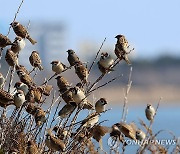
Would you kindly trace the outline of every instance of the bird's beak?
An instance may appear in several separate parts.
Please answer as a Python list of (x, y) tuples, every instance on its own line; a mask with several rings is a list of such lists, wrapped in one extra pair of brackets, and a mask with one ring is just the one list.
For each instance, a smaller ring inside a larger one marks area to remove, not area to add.
[(118, 38), (116, 35), (115, 38)]
[(52, 64), (53, 64), (53, 62), (49, 63)]
[(9, 24), (12, 26), (13, 23)]

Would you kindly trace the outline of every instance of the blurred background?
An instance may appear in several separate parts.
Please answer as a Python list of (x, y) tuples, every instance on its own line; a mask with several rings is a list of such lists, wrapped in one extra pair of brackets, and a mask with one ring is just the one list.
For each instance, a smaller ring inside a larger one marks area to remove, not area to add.
[[(80, 0), (72, 1), (68, 0), (64, 1), (56, 0), (51, 1), (43, 0), (33, 0), (29, 1), (25, 0), (16, 20), (27, 26), (30, 20), (29, 31), (31, 35), (38, 43), (33, 46), (26, 40), (26, 47), (20, 55), (20, 63), (24, 65), (29, 69), (32, 69), (27, 59), (33, 50), (39, 51), (45, 70), (39, 74), (39, 77), (48, 76), (52, 75), (50, 63), (53, 60), (61, 60), (63, 63), (68, 64), (66, 51), (71, 48), (76, 52), (82, 61), (91, 63), (103, 40), (107, 38), (102, 50), (108, 52), (114, 56), (114, 48), (116, 41), (114, 37), (118, 34), (122, 34), (126, 36), (132, 48), (136, 49), (131, 53), (130, 58), (133, 67), (132, 80), (132, 88), (128, 96), (129, 104), (132, 108), (139, 105), (145, 109), (147, 102), (156, 105), (160, 97), (163, 97), (161, 106), (166, 106), (166, 110), (162, 110), (163, 117), (172, 114), (172, 110), (167, 110), (170, 106), (170, 109), (179, 107), (180, 101), (180, 36), (180, 24), (179, 20), (180, 8), (180, 0), (175, 0), (171, 1), (167, 0), (154, 0), (148, 1), (140, 0), (134, 1), (128, 0), (124, 1), (116, 0), (112, 1), (104, 0), (94, 0), (88, 1)], [(127, 83), (130, 66), (127, 66), (125, 62), (121, 62), (114, 72), (104, 79), (102, 83), (115, 76), (123, 74), (122, 78), (109, 85), (109, 88), (105, 87), (95, 93), (95, 97), (106, 96), (111, 104), (121, 105), (119, 108), (121, 109), (124, 99), (124, 92)], [(9, 25), (12, 21), (19, 5), (21, 0), (6, 0), (1, 3), (0, 8), (1, 12), (0, 17), (0, 33), (6, 35), (8, 31)], [(95, 66), (88, 79), (93, 82), (100, 74), (99, 69)], [(74, 71), (69, 71), (64, 74), (71, 82), (80, 81), (74, 75)], [(2, 72), (7, 72), (7, 65), (3, 56), (2, 60), (3, 66), (1, 69)], [(12, 30), (9, 37), (13, 40), (15, 36)], [(175, 115), (180, 117), (178, 110)], [(49, 82), (55, 85), (54, 81)], [(36, 80), (44, 80), (39, 78)]]

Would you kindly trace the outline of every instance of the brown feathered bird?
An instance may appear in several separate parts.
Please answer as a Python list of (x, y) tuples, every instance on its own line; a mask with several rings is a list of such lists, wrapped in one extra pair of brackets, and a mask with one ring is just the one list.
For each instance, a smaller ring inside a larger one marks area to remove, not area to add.
[[(127, 64), (131, 64), (129, 60), (127, 55), (131, 52), (127, 49), (129, 48), (128, 42), (125, 37), (124, 35), (118, 35), (114, 38), (117, 38), (117, 42), (115, 46), (115, 53), (118, 59), (119, 57), (119, 60), (123, 60), (122, 59), (126, 61)], [(134, 50), (133, 48), (132, 50)]]
[(41, 64), (42, 64), (42, 62), (40, 58), (39, 53), (37, 51), (33, 51), (30, 56), (29, 59), (31, 65), (36, 68), (36, 67), (39, 68), (40, 71), (44, 69), (43, 68)]
[(89, 76), (87, 68), (79, 61), (80, 62), (76, 62), (75, 65), (75, 72), (79, 78), (83, 83), (88, 83), (87, 78), (88, 80), (88, 74)]
[(34, 143), (36, 142), (31, 140), (27, 142), (27, 145), (26, 154), (39, 154), (38, 147), (36, 143)]
[(0, 35), (0, 47), (4, 48), (5, 47), (9, 45), (12, 45), (13, 44), (9, 38), (8, 37), (1, 34)]
[(14, 104), (14, 99), (13, 95), (12, 95), (6, 91), (1, 89), (0, 90), (0, 106), (5, 108), (9, 105)]
[(54, 136), (55, 135), (51, 133), (53, 132), (49, 129), (47, 131), (45, 142), (48, 148), (54, 151), (59, 151), (64, 152), (65, 150), (65, 145), (63, 141)]
[(53, 61), (51, 62), (52, 66), (52, 71), (56, 73), (56, 74), (60, 74), (61, 73), (65, 70), (66, 66), (67, 65), (65, 65), (59, 61)]
[(67, 103), (72, 102), (74, 101), (71, 90), (67, 88), (63, 88), (65, 89), (60, 89), (61, 96), (63, 100)]
[(131, 139), (136, 140), (136, 131), (137, 129), (134, 123), (126, 124), (128, 123), (121, 122), (119, 123), (114, 124), (117, 126), (120, 131), (121, 132), (127, 137)]
[(13, 67), (17, 65), (18, 65), (18, 59), (16, 54), (10, 49), (8, 49), (5, 56), (5, 59), (8, 64), (8, 65)]
[(33, 80), (30, 75), (26, 74), (24, 71), (20, 70), (18, 71), (17, 72), (17, 73), (21, 82), (26, 83), (24, 84), (28, 85), (28, 87), (34, 86), (35, 85), (33, 81)]
[(107, 104), (107, 100), (104, 98), (100, 98), (95, 104), (95, 109), (97, 113), (100, 113), (105, 112), (105, 105)]
[(62, 76), (58, 76), (55, 78), (57, 81), (57, 85), (59, 89), (62, 89), (70, 87), (70, 85), (66, 79)]
[(68, 52), (68, 61), (71, 66), (74, 66), (76, 62), (79, 62), (80, 61), (79, 58), (72, 49), (70, 49), (66, 52)]
[(36, 42), (36, 41), (31, 38), (26, 28), (18, 22), (15, 21), (10, 24), (12, 27), (16, 35), (22, 37), (23, 38), (27, 38), (33, 45), (38, 42)]
[(19, 36), (17, 36), (14, 41), (11, 47), (11, 50), (17, 55), (18, 55), (20, 51), (24, 49), (25, 45), (25, 39)]

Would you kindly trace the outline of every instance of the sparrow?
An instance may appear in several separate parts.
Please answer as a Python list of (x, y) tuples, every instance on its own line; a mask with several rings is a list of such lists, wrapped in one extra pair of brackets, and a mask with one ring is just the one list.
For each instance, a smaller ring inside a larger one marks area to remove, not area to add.
[(0, 74), (0, 89), (3, 88), (4, 82), (5, 84), (5, 79), (2, 74), (1, 72)]
[[(117, 42), (115, 46), (115, 51), (114, 51), (118, 59), (119, 57), (119, 60), (123, 60), (122, 59), (126, 61), (127, 64), (131, 64), (129, 60), (127, 55), (131, 52), (129, 50), (128, 52), (129, 44), (128, 46), (128, 41), (126, 39), (124, 35), (118, 35), (114, 38), (117, 38)], [(134, 50), (133, 48), (132, 50)]]
[(45, 142), (47, 147), (52, 150), (55, 151), (59, 151), (64, 152), (65, 150), (65, 145), (63, 141), (64, 140), (59, 139), (56, 137), (54, 135), (51, 130), (52, 129), (48, 129), (47, 132)]
[(14, 103), (16, 107), (16, 108), (20, 108), (23, 104), (25, 101), (25, 96), (23, 91), (21, 90), (19, 90), (15, 93), (14, 98)]
[(21, 50), (23, 50), (26, 44), (25, 41), (25, 39), (19, 36), (17, 36), (14, 41), (11, 47), (11, 49), (17, 56)]
[(22, 71), (26, 73), (27, 74), (29, 74), (29, 71), (24, 67), (26, 66), (20, 65), (16, 65), (15, 69), (16, 67), (16, 71)]
[(74, 102), (70, 102), (64, 106), (59, 112), (58, 114), (61, 118), (65, 118), (69, 116), (67, 115), (69, 115), (74, 111), (77, 106), (78, 105)]
[(60, 74), (61, 73), (65, 70), (66, 66), (62, 63), (59, 61), (53, 61), (51, 62), (52, 66), (52, 71), (56, 73), (56, 74)]
[(107, 103), (106, 99), (104, 98), (100, 98), (95, 104), (95, 109), (97, 113), (101, 113), (105, 111), (105, 106)]
[(82, 119), (81, 125), (76, 132), (79, 132), (77, 131), (81, 129), (80, 128), (84, 127), (88, 128), (92, 128), (94, 125), (98, 123), (99, 119), (99, 113), (95, 112), (94, 112), (90, 114), (83, 120)]
[(122, 133), (127, 137), (131, 139), (136, 140), (136, 127), (134, 123), (127, 124), (123, 122), (118, 123), (114, 124), (117, 126), (121, 133)]
[(36, 142), (31, 140), (27, 142), (27, 145), (26, 154), (39, 154), (38, 147), (36, 143), (34, 143)]
[(74, 66), (76, 62), (79, 62), (79, 58), (72, 49), (70, 49), (66, 52), (68, 52), (68, 58), (67, 58), (70, 65), (70, 66)]
[(58, 88), (61, 89), (67, 88), (71, 86), (70, 85), (66, 79), (62, 76), (58, 76), (54, 79), (56, 79)]
[(112, 56), (107, 53), (107, 52), (105, 53), (101, 53), (101, 56), (99, 61), (98, 62), (98, 66), (100, 71), (104, 74), (108, 72), (114, 70), (110, 68), (113, 66), (114, 62), (113, 58), (111, 57)]
[(51, 92), (53, 88), (53, 86), (51, 85), (42, 85), (44, 86), (40, 86), (38, 87), (42, 89), (42, 94), (44, 94), (46, 96), (50, 96)]
[(143, 141), (146, 137), (146, 135), (142, 130), (138, 129), (136, 132), (136, 139), (140, 141)]
[(38, 126), (42, 125), (46, 120), (45, 114), (46, 116), (46, 114), (43, 109), (39, 107), (35, 107), (35, 111), (33, 112), (35, 112), (34, 116), (37, 127)]
[(33, 82), (33, 80), (30, 75), (26, 74), (24, 71), (20, 70), (18, 70), (17, 73), (20, 79), (20, 81), (27, 85), (29, 86), (27, 87), (30, 87), (36, 84)]
[(16, 82), (14, 86), (14, 88), (16, 88), (18, 90), (22, 90), (23, 91), (25, 96), (26, 96), (29, 90), (28, 86), (22, 82)]
[(74, 101), (71, 90), (66, 88), (62, 89), (60, 89), (61, 96), (63, 100), (67, 103), (72, 102)]
[(31, 89), (32, 91), (31, 92), (33, 93), (34, 101), (38, 103), (42, 103), (43, 89), (40, 87), (31, 87), (30, 91)]
[(93, 108), (92, 104), (88, 101), (85, 95), (85, 94), (79, 87), (75, 86), (74, 88), (71, 88), (72, 94), (72, 96), (74, 100), (77, 104), (78, 105), (80, 105), (80, 107), (83, 106), (83, 109), (93, 109)]
[(31, 65), (36, 68), (36, 67), (39, 68), (40, 71), (44, 69), (43, 68), (41, 64), (42, 64), (42, 62), (40, 58), (39, 53), (37, 51), (33, 51), (30, 56), (29, 59)]
[(25, 27), (18, 22), (15, 21), (10, 24), (12, 27), (16, 35), (22, 37), (23, 38), (27, 38), (33, 45), (38, 42), (36, 42), (36, 41), (31, 38), (28, 32)]
[(155, 114), (155, 110), (153, 106), (151, 104), (147, 104), (147, 106), (145, 110), (146, 118), (151, 121), (152, 120), (153, 120)]
[(8, 65), (13, 67), (17, 65), (18, 65), (18, 59), (16, 54), (10, 49), (8, 49), (5, 56), (5, 59), (8, 64)]
[(75, 72), (79, 78), (83, 83), (87, 83), (88, 82), (87, 79), (89, 74), (87, 68), (79, 61), (80, 62), (76, 62), (74, 66), (75, 68)]
[(5, 36), (0, 33), (0, 47), (3, 48), (9, 45), (12, 45), (13, 44), (10, 39), (6, 36)]
[(14, 99), (13, 95), (12, 95), (6, 91), (1, 89), (0, 90), (0, 106), (4, 108), (5, 108), (9, 105), (13, 104), (14, 103)]

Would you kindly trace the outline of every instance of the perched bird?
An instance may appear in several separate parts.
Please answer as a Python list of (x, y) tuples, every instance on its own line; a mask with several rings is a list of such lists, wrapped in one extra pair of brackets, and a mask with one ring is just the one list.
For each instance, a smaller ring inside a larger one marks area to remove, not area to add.
[(5, 56), (5, 59), (8, 64), (8, 65), (13, 67), (17, 65), (18, 65), (18, 59), (16, 54), (10, 49), (8, 49)]
[(72, 49), (70, 49), (66, 52), (68, 52), (68, 60), (70, 65), (73, 66), (74, 66), (76, 62), (79, 62), (79, 58)]
[(29, 88), (28, 93), (27, 93), (25, 98), (27, 102), (31, 103), (35, 103), (35, 98), (33, 88)]
[(27, 145), (26, 154), (39, 154), (38, 147), (36, 143), (34, 143), (36, 142), (31, 140), (27, 142)]
[(50, 129), (48, 129), (47, 132), (45, 142), (48, 148), (54, 151), (59, 151), (64, 152), (65, 150), (65, 145), (63, 141), (64, 140), (59, 139), (56, 137), (54, 135)]
[(78, 105), (81, 107), (83, 106), (83, 109), (93, 109), (93, 108), (92, 104), (88, 101), (85, 95), (85, 94), (79, 87), (75, 86), (74, 88), (71, 88), (72, 94), (72, 96), (74, 100), (77, 104)]
[(127, 137), (131, 139), (136, 140), (136, 127), (134, 123), (127, 124), (123, 122), (118, 123), (114, 124), (117, 126), (121, 133), (122, 133)]
[(146, 137), (146, 135), (142, 130), (138, 129), (136, 132), (136, 139), (140, 141), (143, 141)]
[(64, 106), (59, 112), (58, 114), (61, 118), (65, 118), (72, 113), (77, 106), (78, 105), (74, 102), (70, 102)]
[(25, 96), (26, 96), (29, 90), (28, 86), (22, 82), (16, 82), (14, 86), (14, 88), (16, 88), (18, 90), (22, 90), (23, 91)]
[(1, 34), (0, 35), (0, 47), (4, 48), (5, 47), (9, 45), (12, 45), (13, 44), (9, 38), (8, 37)]
[(44, 86), (40, 86), (38, 87), (42, 89), (42, 93), (46, 96), (50, 96), (51, 92), (53, 88), (53, 86), (51, 85), (42, 85)]
[(95, 109), (97, 113), (101, 113), (105, 111), (105, 106), (107, 103), (106, 99), (104, 98), (100, 98), (95, 104)]
[(88, 83), (87, 78), (88, 80), (88, 76), (89, 74), (87, 68), (79, 61), (80, 62), (76, 62), (74, 66), (75, 66), (75, 72), (79, 78), (83, 83)]
[(61, 96), (63, 100), (67, 103), (72, 102), (74, 101), (71, 90), (66, 88), (62, 88), (64, 89), (60, 89)]
[(16, 65), (16, 67), (15, 67), (17, 72), (20, 71), (22, 71), (26, 73), (27, 74), (29, 74), (29, 71), (24, 67), (26, 66), (20, 65)]
[(110, 55), (106, 52), (107, 53), (102, 53), (99, 61), (98, 62), (98, 66), (100, 71), (104, 74), (108, 72), (114, 70), (110, 68), (113, 66), (114, 62), (113, 58), (110, 56), (112, 55)]
[(90, 114), (83, 120), (82, 119), (81, 125), (76, 132), (79, 132), (77, 131), (84, 127), (88, 128), (92, 128), (94, 125), (98, 123), (99, 119), (99, 113), (95, 112), (94, 112)]
[(15, 21), (10, 24), (12, 27), (16, 35), (22, 37), (23, 38), (27, 38), (33, 45), (38, 42), (36, 42), (36, 41), (31, 38), (28, 32), (25, 27), (18, 22)]
[(26, 44), (25, 41), (25, 39), (19, 36), (17, 36), (14, 41), (11, 47), (11, 49), (17, 56), (21, 50), (23, 50)]
[(58, 76), (55, 78), (57, 81), (57, 85), (59, 89), (62, 89), (70, 87), (70, 85), (66, 79), (62, 76)]
[(118, 59), (119, 57), (119, 60), (123, 60), (122, 59), (126, 61), (127, 64), (131, 64), (129, 60), (127, 55), (133, 50), (135, 49), (133, 49), (130, 51), (128, 51), (129, 45), (128, 46), (128, 41), (126, 39), (124, 35), (118, 35), (114, 38), (117, 38), (117, 42), (115, 46), (115, 53)]
[(56, 74), (60, 74), (61, 73), (65, 70), (66, 66), (62, 63), (59, 61), (53, 61), (51, 62), (52, 66), (52, 71), (56, 73)]
[(14, 99), (13, 95), (12, 95), (6, 91), (5, 91), (1, 89), (0, 90), (0, 106), (5, 108), (9, 105), (13, 104), (14, 103)]
[(44, 69), (43, 68), (41, 64), (42, 64), (42, 62), (40, 58), (39, 53), (37, 51), (33, 51), (30, 56), (29, 59), (31, 65), (36, 68), (36, 67), (39, 68), (40, 71)]
[(43, 109), (39, 107), (35, 107), (35, 112), (34, 116), (37, 127), (38, 126), (42, 125), (46, 120), (45, 114), (46, 116), (46, 114)]
[(155, 114), (155, 110), (153, 106), (151, 104), (147, 104), (147, 106), (145, 110), (146, 118), (151, 121), (152, 120), (153, 120)]
[(5, 82), (5, 78), (3, 76), (1, 72), (0, 75), (0, 90), (2, 88)]
[(35, 85), (33, 81), (33, 80), (30, 75), (26, 74), (24, 71), (20, 70), (18, 70), (17, 73), (20, 79), (20, 81), (27, 85), (29, 86), (27, 87), (30, 87), (34, 85)]
[(23, 91), (21, 90), (19, 90), (15, 93), (14, 98), (14, 103), (16, 107), (17, 108), (21, 107), (25, 101), (25, 96)]
[(43, 89), (40, 87), (31, 87), (29, 91), (31, 91), (32, 94), (33, 92), (34, 101), (38, 103), (42, 103)]

